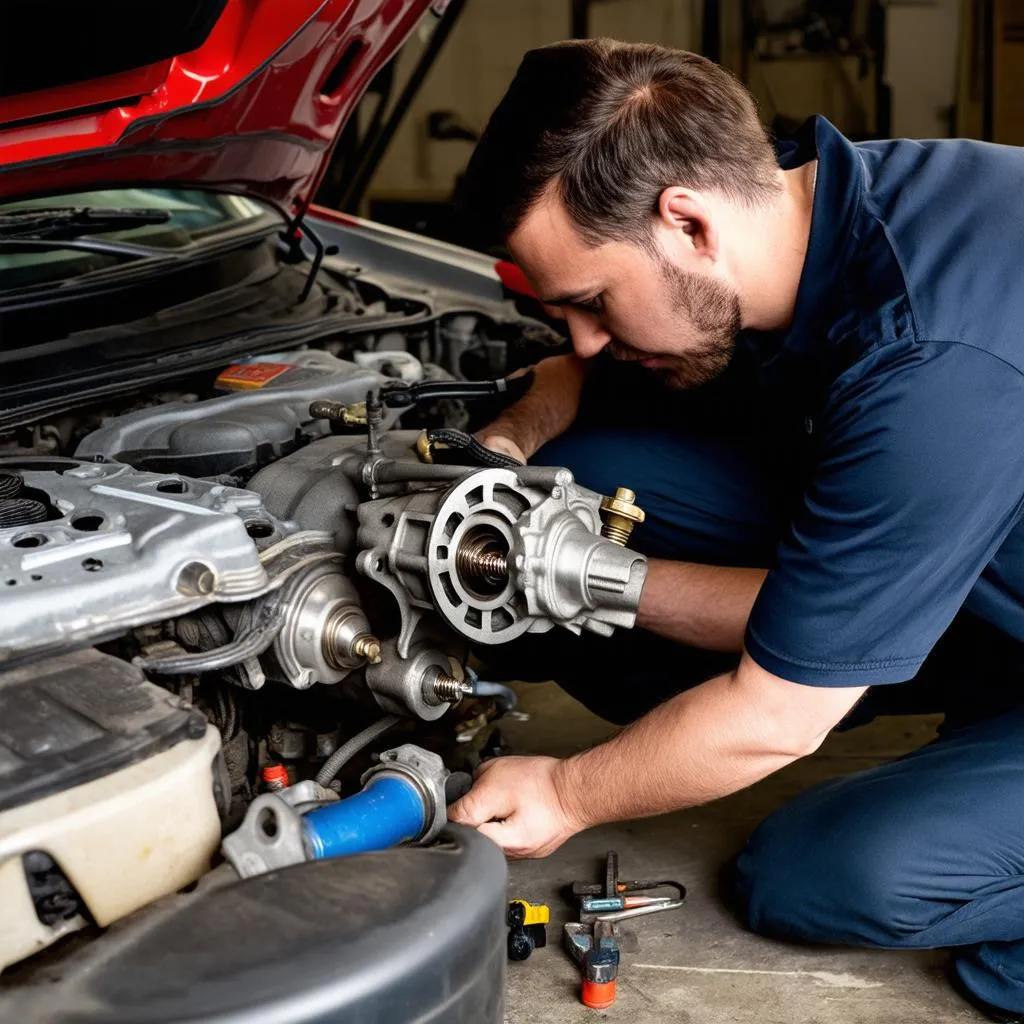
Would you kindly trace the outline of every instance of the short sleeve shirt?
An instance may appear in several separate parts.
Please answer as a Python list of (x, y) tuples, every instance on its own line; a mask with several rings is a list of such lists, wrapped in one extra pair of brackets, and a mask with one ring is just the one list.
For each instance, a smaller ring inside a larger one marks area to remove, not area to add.
[(814, 685), (856, 686), (902, 682), (911, 678), (962, 606), (1024, 641), (1024, 150), (964, 140), (875, 142), (853, 145), (822, 117), (808, 122), (795, 145), (780, 151), (781, 166), (794, 167), (818, 156), (810, 240), (792, 325), (781, 338), (747, 334), (740, 339), (744, 350), (757, 352), (765, 387), (800, 379), (801, 389), (783, 388), (788, 401), (804, 402), (808, 472), (792, 520), (750, 617), (745, 646), (758, 665), (787, 680)]

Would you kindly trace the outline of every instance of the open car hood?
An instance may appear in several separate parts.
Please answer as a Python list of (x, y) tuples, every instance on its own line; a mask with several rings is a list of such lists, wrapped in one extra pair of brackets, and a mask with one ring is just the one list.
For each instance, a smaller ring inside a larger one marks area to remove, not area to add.
[(185, 0), (139, 5), (137, 0), (7, 0), (0, 42), (0, 200), (139, 184), (200, 185), (252, 195), (290, 211), (309, 203), (341, 129), (377, 70), (395, 53), (430, 4), (430, 0)]

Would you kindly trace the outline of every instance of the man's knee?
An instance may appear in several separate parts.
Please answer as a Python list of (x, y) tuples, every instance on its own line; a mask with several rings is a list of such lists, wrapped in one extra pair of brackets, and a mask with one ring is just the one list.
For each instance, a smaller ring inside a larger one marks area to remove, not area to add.
[(852, 815), (849, 808), (835, 808), (839, 813), (809, 813), (791, 805), (771, 816), (754, 832), (731, 871), (732, 896), (750, 929), (768, 936), (814, 942), (886, 947), (917, 946), (916, 940), (945, 910), (924, 898), (912, 875), (911, 859), (895, 822), (881, 819), (870, 807)]

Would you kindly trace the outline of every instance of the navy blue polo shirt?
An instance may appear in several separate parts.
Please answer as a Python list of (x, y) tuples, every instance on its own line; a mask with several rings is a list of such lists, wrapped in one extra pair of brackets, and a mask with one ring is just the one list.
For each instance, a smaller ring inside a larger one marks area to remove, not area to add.
[(819, 158), (810, 240), (792, 325), (778, 344), (763, 346), (761, 368), (766, 380), (800, 379), (811, 468), (797, 510), (750, 616), (745, 646), (758, 665), (787, 680), (814, 685), (854, 686), (903, 682), (911, 678), (962, 605), (1018, 639), (1024, 639), (1024, 150), (964, 140), (851, 143), (823, 118), (809, 122), (796, 145), (779, 153), (783, 168)]

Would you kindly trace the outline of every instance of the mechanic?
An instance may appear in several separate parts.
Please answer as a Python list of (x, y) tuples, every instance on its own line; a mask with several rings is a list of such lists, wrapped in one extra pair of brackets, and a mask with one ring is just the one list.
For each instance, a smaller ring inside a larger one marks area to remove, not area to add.
[(451, 814), (493, 838), (512, 857), (543, 857), (585, 827), (690, 807), (736, 792), (816, 749), (832, 729), (890, 712), (945, 712), (939, 739), (897, 761), (811, 788), (758, 827), (732, 869), (734, 891), (753, 930), (782, 938), (878, 947), (956, 947), (954, 982), (1000, 1020), (1024, 1013), (1024, 572), (1024, 150), (960, 140), (851, 143), (823, 117), (808, 122), (793, 143), (771, 146), (749, 95), (727, 72), (697, 55), (652, 46), (589, 40), (530, 51), (478, 144), (464, 182), (466, 206), (486, 236), (502, 238), (538, 297), (566, 320), (575, 354), (542, 361), (529, 394), (478, 435), (494, 449), (571, 469), (583, 485), (608, 494), (621, 484), (636, 489), (649, 520), (634, 536), (651, 560), (634, 633), (531, 640), (537, 678), (555, 678), (598, 713), (627, 727), (606, 743), (567, 759), (512, 757), (490, 761)]

